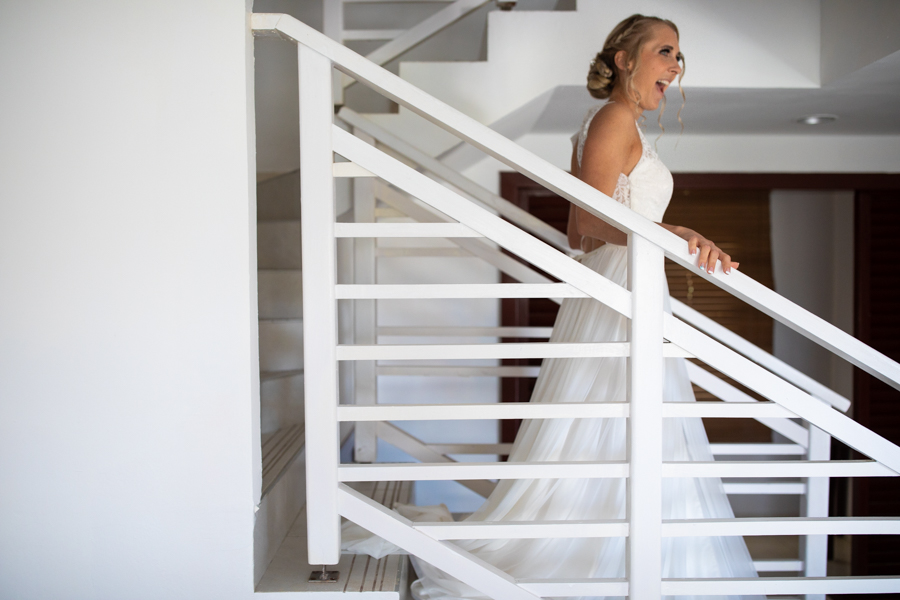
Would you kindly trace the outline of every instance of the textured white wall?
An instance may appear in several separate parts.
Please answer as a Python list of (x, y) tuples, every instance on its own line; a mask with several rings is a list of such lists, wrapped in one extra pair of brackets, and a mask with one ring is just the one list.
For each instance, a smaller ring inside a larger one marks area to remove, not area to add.
[(157, 0), (146, 2), (34, 0), (0, 5), (0, 338), (0, 597), (21, 599), (80, 598), (244, 598), (252, 595), (252, 537), (255, 499), (259, 485), (253, 136), (252, 51), (245, 0)]

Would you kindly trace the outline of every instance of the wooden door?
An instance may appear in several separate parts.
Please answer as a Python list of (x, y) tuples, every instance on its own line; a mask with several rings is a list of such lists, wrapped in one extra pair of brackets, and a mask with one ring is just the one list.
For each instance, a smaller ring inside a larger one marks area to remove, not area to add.
[[(895, 360), (900, 360), (900, 249), (900, 190), (861, 190), (856, 193), (855, 237), (856, 337)], [(857, 368), (854, 374), (854, 418), (861, 424), (895, 443), (900, 443), (900, 392)], [(861, 576), (894, 575), (900, 573), (900, 545), (896, 536), (854, 536), (852, 548), (852, 574)], [(858, 516), (900, 516), (900, 481), (896, 478), (858, 478), (853, 481), (853, 515)]]

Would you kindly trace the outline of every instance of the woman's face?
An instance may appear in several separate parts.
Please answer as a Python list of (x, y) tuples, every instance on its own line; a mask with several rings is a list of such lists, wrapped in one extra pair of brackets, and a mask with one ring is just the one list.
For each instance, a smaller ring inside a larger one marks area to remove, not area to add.
[(680, 61), (681, 57), (677, 34), (668, 26), (662, 23), (655, 25), (650, 37), (641, 49), (639, 66), (633, 80), (633, 88), (638, 95), (640, 109), (646, 111), (652, 111), (656, 109), (663, 98), (666, 90), (682, 71)]

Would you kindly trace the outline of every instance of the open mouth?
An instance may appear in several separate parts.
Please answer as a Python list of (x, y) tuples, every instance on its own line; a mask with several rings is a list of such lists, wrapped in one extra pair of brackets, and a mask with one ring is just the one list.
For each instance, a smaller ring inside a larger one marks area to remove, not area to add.
[(665, 92), (668, 87), (671, 83), (671, 81), (663, 80), (661, 79), (656, 82), (657, 89), (659, 90), (661, 94), (665, 94)]

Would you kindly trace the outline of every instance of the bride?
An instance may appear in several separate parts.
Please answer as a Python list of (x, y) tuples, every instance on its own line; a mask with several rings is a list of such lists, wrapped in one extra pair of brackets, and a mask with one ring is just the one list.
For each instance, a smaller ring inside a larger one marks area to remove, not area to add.
[[(677, 27), (670, 21), (634, 14), (613, 29), (588, 72), (588, 88), (593, 97), (609, 101), (590, 111), (574, 141), (572, 174), (654, 222), (660, 222), (673, 191), (672, 177), (643, 137), (638, 122), (644, 112), (657, 110), (669, 85), (683, 73)], [(625, 518), (625, 481), (621, 479), (542, 479), (534, 480), (502, 480), (470, 521), (499, 521), (609, 520)], [(463, 540), (459, 546), (517, 578), (542, 579), (624, 578), (625, 574), (625, 538)], [(508, 461), (625, 461), (626, 432), (624, 419), (551, 419), (524, 421)], [(569, 358), (544, 360), (531, 402), (626, 402), (626, 358)], [(747, 549), (741, 537), (680, 537), (663, 539), (662, 573), (664, 578), (720, 578), (757, 576)], [(585, 265), (622, 286), (626, 285), (626, 235), (574, 205), (570, 211), (568, 230), (569, 244), (586, 252), (578, 259)], [(593, 299), (565, 299), (554, 327), (550, 342), (605, 342), (626, 340), (628, 320)], [(720, 480), (713, 478), (663, 480), (662, 519), (733, 518), (733, 514)], [(702, 420), (667, 418), (663, 427), (663, 456), (666, 461), (713, 461)], [(412, 557), (419, 578), (411, 587), (417, 600), (444, 600), (484, 598), (482, 594), (430, 565)], [(688, 242), (691, 253), (699, 253), (699, 265), (711, 272), (720, 260), (725, 274), (739, 265), (713, 243), (691, 229), (659, 223)], [(683, 359), (665, 359), (664, 402), (695, 401)]]

